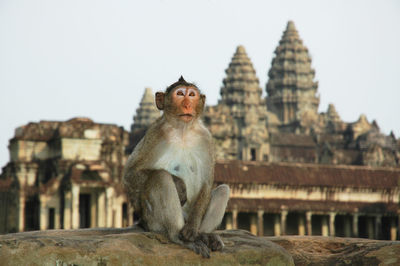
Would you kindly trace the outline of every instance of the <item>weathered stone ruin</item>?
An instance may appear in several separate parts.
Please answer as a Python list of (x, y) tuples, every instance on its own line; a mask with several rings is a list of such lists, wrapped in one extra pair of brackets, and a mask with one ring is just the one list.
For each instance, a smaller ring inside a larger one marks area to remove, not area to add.
[(130, 144), (127, 150), (127, 153), (130, 153), (139, 141), (144, 135), (147, 129), (150, 125), (152, 123), (160, 116), (160, 112), (155, 105), (154, 100), (154, 95), (151, 88), (146, 88), (143, 96), (139, 105), (139, 108), (136, 109), (136, 113), (133, 119), (133, 124), (131, 125)]
[(277, 48), (268, 75), (269, 79), (266, 85), (267, 98), (262, 98), (260, 85), (252, 64), (245, 51), (243, 45), (238, 47), (226, 72), (221, 91), (221, 99), (216, 106), (208, 106), (204, 115), (204, 120), (215, 138), (217, 149), (217, 155), (218, 159), (274, 162), (317, 163), (321, 164), (387, 166), (398, 167), (400, 163), (400, 157), (398, 141), (393, 135), (387, 136), (381, 133), (375, 121), (370, 123), (365, 116), (361, 115), (359, 120), (353, 123), (347, 123), (342, 121), (333, 104), (329, 105), (326, 113), (318, 113), (319, 101), (318, 90), (318, 82), (314, 80), (315, 71), (311, 66), (311, 59), (307, 49), (300, 38), (293, 22), (289, 21)]
[(9, 141), (10, 160), (0, 176), (0, 232), (13, 232), (42, 229), (49, 229), (89, 227), (122, 226), (128, 224), (128, 217), (122, 213), (127, 212), (126, 197), (120, 182), (123, 168), (126, 158), (125, 149), (128, 144), (129, 134), (123, 128), (113, 125), (95, 123), (87, 118), (75, 118), (65, 122), (43, 121), (36, 123), (30, 123), (16, 129), (15, 136)]
[[(357, 122), (343, 122), (333, 104), (329, 105), (326, 112), (318, 113), (319, 104), (318, 87), (308, 50), (303, 44), (293, 22), (289, 22), (275, 53), (266, 87), (267, 96), (263, 99), (261, 87), (254, 68), (243, 46), (238, 46), (226, 70), (221, 89), (221, 97), (217, 105), (206, 107), (203, 119), (214, 137), (218, 160), (215, 170), (215, 184), (227, 183), (231, 188), (231, 197), (221, 229), (245, 229), (258, 236), (310, 235), (356, 237), (394, 240), (399, 239), (400, 162), (400, 141), (392, 134), (387, 136), (380, 131), (377, 121), (371, 122), (362, 114)], [(10, 162), (4, 167), (0, 176), (0, 233), (50, 229), (73, 229), (93, 227), (124, 227), (135, 223), (134, 210), (128, 202), (121, 185), (122, 170), (128, 155), (144, 134), (147, 128), (160, 114), (154, 103), (154, 96), (150, 89), (146, 89), (129, 133), (116, 125), (98, 124), (86, 118), (75, 118), (64, 122), (50, 121), (31, 123), (16, 129), (15, 136), (9, 141)]]

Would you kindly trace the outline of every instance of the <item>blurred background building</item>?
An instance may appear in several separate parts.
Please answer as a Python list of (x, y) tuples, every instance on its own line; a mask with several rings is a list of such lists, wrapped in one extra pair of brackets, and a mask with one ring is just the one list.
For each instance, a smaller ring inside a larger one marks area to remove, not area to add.
[[(227, 69), (220, 91), (221, 98), (216, 106), (206, 106), (203, 119), (215, 139), (217, 159), (215, 184), (227, 183), (232, 188), (229, 205), (221, 227), (228, 229), (237, 228), (249, 230), (255, 235), (311, 235), (361, 237), (381, 239), (399, 239), (400, 159), (400, 141), (392, 134), (387, 136), (381, 132), (376, 121), (371, 122), (362, 114), (356, 122), (343, 122), (332, 103), (324, 113), (318, 113), (319, 101), (318, 86), (308, 49), (304, 46), (293, 22), (289, 21), (275, 52), (268, 75), (269, 79), (266, 85), (267, 98), (262, 98), (262, 90), (251, 61), (243, 46), (238, 46)], [(134, 213), (121, 186), (122, 170), (128, 156), (145, 133), (149, 125), (161, 115), (154, 103), (154, 93), (147, 87), (134, 117), (130, 132), (116, 125), (95, 123), (91, 119), (79, 117), (66, 121), (41, 121), (37, 123), (30, 123), (15, 130), (15, 136), (9, 141), (10, 162), (4, 167), (0, 176), (0, 233), (52, 229), (69, 229), (93, 227), (122, 227), (134, 224)]]

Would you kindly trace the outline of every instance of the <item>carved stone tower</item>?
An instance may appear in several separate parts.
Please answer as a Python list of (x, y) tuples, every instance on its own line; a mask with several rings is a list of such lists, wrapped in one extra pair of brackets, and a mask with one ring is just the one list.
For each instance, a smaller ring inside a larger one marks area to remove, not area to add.
[[(208, 124), (219, 145), (217, 148), (217, 158), (219, 154), (224, 154), (222, 158), (229, 159), (258, 160), (266, 160), (268, 152), (268, 134), (266, 126), (267, 113), (265, 103), (261, 98), (262, 90), (259, 85), (259, 80), (251, 62), (247, 55), (244, 46), (238, 46), (234, 55), (226, 71), (226, 76), (223, 80), (223, 85), (221, 89), (221, 99), (216, 107), (209, 108), (206, 112), (206, 124)], [(215, 113), (217, 113), (218, 119), (213, 119)], [(221, 136), (221, 141), (217, 140)], [(221, 149), (219, 153), (218, 149)]]
[[(275, 51), (275, 57), (272, 61), (271, 68), (268, 74), (269, 78), (266, 88), (267, 94), (267, 104), (269, 111), (275, 113), (284, 125), (288, 126), (294, 122), (300, 122), (304, 116), (316, 116), (318, 110), (319, 98), (317, 95), (318, 82), (314, 81), (315, 71), (311, 67), (311, 59), (308, 53), (308, 49), (303, 44), (293, 22), (289, 21), (278, 46)], [(292, 132), (293, 127), (289, 127)]]
[(146, 88), (139, 107), (136, 111), (136, 115), (133, 117), (134, 122), (131, 127), (131, 132), (138, 131), (138, 130), (147, 129), (149, 125), (153, 122), (160, 116), (160, 112), (155, 105), (154, 96), (152, 92), (151, 88)]
[(223, 79), (223, 86), (220, 93), (221, 97), (220, 103), (231, 107), (231, 112), (234, 117), (244, 119), (245, 115), (249, 110), (256, 109), (260, 109), (265, 110), (261, 98), (262, 90), (259, 85), (259, 80), (256, 76), (256, 73), (250, 60), (247, 55), (244, 46), (238, 46), (234, 55), (228, 67), (225, 72), (227, 76)]
[(137, 108), (136, 113), (133, 118), (133, 124), (131, 125), (131, 129), (129, 141), (129, 145), (126, 150), (127, 153), (130, 154), (143, 136), (150, 125), (153, 122), (160, 116), (160, 112), (157, 108), (155, 104), (154, 96), (152, 92), (151, 88), (146, 88), (143, 96), (140, 103), (139, 108)]

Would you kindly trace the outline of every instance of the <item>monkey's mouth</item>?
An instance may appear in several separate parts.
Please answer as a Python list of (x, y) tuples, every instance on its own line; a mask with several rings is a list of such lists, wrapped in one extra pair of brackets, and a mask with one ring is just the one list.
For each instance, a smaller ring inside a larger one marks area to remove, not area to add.
[(187, 122), (192, 121), (194, 116), (191, 114), (181, 114), (179, 115), (179, 119), (180, 119), (185, 122)]

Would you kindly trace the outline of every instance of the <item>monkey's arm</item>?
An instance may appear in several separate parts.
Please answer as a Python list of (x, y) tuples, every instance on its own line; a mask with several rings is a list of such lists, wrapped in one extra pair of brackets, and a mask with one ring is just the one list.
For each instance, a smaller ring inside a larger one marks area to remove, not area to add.
[(194, 241), (198, 234), (199, 228), (210, 200), (210, 188), (209, 184), (204, 184), (199, 193), (193, 205), (189, 214), (188, 219), (186, 223), (182, 229), (180, 233), (180, 238), (187, 241)]

